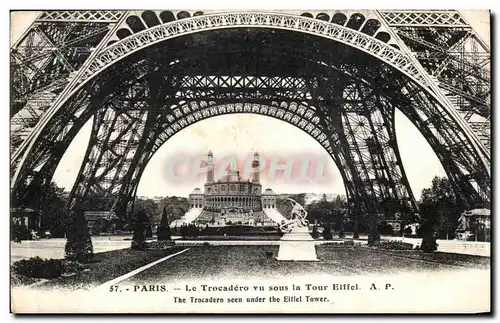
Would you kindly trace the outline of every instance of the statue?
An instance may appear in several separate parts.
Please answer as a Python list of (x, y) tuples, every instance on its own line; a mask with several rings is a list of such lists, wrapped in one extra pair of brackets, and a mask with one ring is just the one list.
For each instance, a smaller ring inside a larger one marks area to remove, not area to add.
[(318, 261), (315, 246), (315, 242), (309, 233), (307, 216), (307, 212), (304, 207), (292, 199), (288, 198), (287, 199), (291, 206), (290, 218), (282, 221), (279, 225), (280, 230), (284, 233), (280, 241), (280, 246), (278, 256), (276, 259), (282, 261)]
[(307, 211), (297, 202), (292, 199), (288, 198), (285, 200), (289, 201), (292, 207), (291, 212), (291, 218), (288, 220), (283, 220), (279, 225), (280, 230), (285, 233), (289, 233), (295, 229), (293, 228), (302, 227), (308, 227), (309, 223), (306, 219), (307, 215)]

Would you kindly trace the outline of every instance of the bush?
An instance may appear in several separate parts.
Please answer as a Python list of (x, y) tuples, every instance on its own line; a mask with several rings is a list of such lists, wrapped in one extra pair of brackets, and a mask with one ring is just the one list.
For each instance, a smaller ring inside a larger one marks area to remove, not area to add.
[(181, 227), (181, 234), (183, 238), (184, 239), (188, 237), (198, 237), (200, 233), (200, 232), (199, 228), (195, 225), (190, 223), (191, 224), (185, 225), (184, 223)]
[(343, 241), (343, 245), (346, 246), (354, 246), (355, 244), (356, 243), (352, 240), (345, 240), (347, 241)]
[(383, 241), (376, 245), (378, 247), (382, 249), (393, 250), (413, 250), (413, 244), (399, 241)]
[(63, 271), (63, 265), (62, 260), (58, 259), (42, 259), (38, 257), (28, 259), (24, 259), (16, 262), (12, 265), (12, 271), (17, 274), (27, 277), (34, 278), (38, 278), (51, 279), (60, 277)]
[(70, 273), (74, 272), (83, 271), (86, 267), (82, 264), (78, 262), (74, 261), (63, 261), (62, 264), (63, 273)]
[(11, 228), (11, 239), (15, 241), (29, 240), (30, 238), (30, 232), (28, 228), (23, 224), (19, 225), (21, 224), (14, 223)]

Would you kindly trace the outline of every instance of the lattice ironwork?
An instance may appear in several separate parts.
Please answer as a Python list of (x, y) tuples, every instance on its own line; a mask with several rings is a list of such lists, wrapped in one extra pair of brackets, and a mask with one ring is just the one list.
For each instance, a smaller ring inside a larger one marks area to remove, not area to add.
[[(25, 141), (36, 127), (38, 122), (53, 104), (60, 93), (64, 92), (71, 80), (109, 33), (112, 25), (116, 23), (124, 12), (91, 12), (77, 11), (71, 12), (55, 11), (53, 12), (43, 12), (30, 28), (14, 46), (11, 50), (11, 71), (12, 75), (11, 90), (12, 101), (11, 108), (11, 154), (15, 152)], [(106, 17), (106, 20), (99, 19)]]
[(310, 18), (279, 13), (222, 13), (194, 17), (156, 26), (133, 35), (119, 42), (113, 44), (103, 51), (89, 67), (81, 81), (84, 81), (118, 60), (139, 49), (157, 42), (197, 31), (210, 30), (231, 27), (270, 27), (297, 31), (314, 34), (344, 43), (369, 53), (399, 69), (418, 81), (425, 84), (424, 78), (412, 65), (408, 57), (397, 49), (373, 37), (358, 31), (339, 25)]
[[(90, 17), (98, 20), (101, 27), (111, 15), (97, 15), (66, 13), (41, 15), (59, 23), (53, 26), (43, 19), (12, 53), (10, 61), (20, 67), (13, 72), (16, 89), (30, 88), (47, 59), (57, 60), (57, 69), (64, 71), (65, 78), (50, 83), (62, 82), (59, 91), (41, 87), (37, 96), (25, 101), (18, 95), (14, 101), (21, 108), (11, 122), (30, 139), (18, 142), (11, 164), (13, 176), (12, 192), (16, 202), (41, 201), (36, 195), (49, 183), (65, 150), (83, 124), (93, 115), (93, 130), (85, 159), (70, 197), (70, 209), (82, 208), (88, 195), (97, 194), (113, 202), (109, 205), (124, 217), (134, 198), (142, 172), (157, 149), (180, 130), (203, 119), (230, 113), (255, 113), (277, 118), (303, 129), (319, 142), (332, 157), (341, 172), (349, 202), (358, 212), (371, 215), (387, 212), (416, 212), (416, 206), (399, 154), (394, 128), (394, 110), (399, 109), (413, 122), (430, 143), (463, 203), (470, 206), (490, 200), (490, 176), (484, 156), (471, 137), (470, 131), (436, 92), (434, 82), (440, 83), (442, 93), (461, 111), (471, 111), (484, 117), (488, 116), (487, 95), (475, 89), (487, 89), (489, 56), (481, 54), (479, 49), (472, 50), (476, 58), (472, 60), (464, 49), (476, 36), (462, 28), (452, 12), (443, 12), (437, 16), (421, 12), (412, 16), (405, 12), (389, 21), (384, 10), (383, 16), (391, 26), (397, 21), (405, 27), (393, 27), (400, 48), (373, 37), (374, 31), (362, 24), (353, 29), (347, 21), (342, 24), (283, 13), (217, 13), (171, 21), (138, 31), (116, 42), (108, 42), (117, 29), (93, 43), (76, 27)], [(74, 61), (57, 39), (73, 33), (74, 44), (85, 43), (87, 49), (100, 48), (91, 55)], [(443, 24), (459, 28), (424, 37), (414, 24), (439, 26)], [(455, 87), (448, 75), (451, 71), (460, 73), (470, 87)], [(485, 123), (478, 122), (473, 127), (487, 133)], [(430, 58), (439, 60), (438, 66), (424, 64)], [(56, 47), (58, 52), (35, 49)], [(466, 103), (454, 102), (457, 96)], [(47, 29), (53, 37), (47, 41)]]
[(114, 22), (118, 21), (123, 14), (123, 11), (104, 11), (100, 10), (98, 11), (44, 11), (37, 19), (37, 21), (48, 21), (71, 22), (79, 21), (92, 22)]
[(355, 148), (350, 151), (351, 157), (355, 164), (359, 175), (361, 184), (365, 186), (372, 196), (376, 196), (380, 202), (394, 200), (404, 203), (408, 210), (416, 210), (416, 205), (412, 193), (408, 191), (410, 187), (401, 167), (402, 163), (400, 159), (396, 141), (394, 122), (394, 109), (387, 105), (386, 100), (375, 91), (361, 84), (350, 84), (343, 90), (344, 99), (342, 118), (342, 131), (345, 135), (345, 139), (349, 146)]
[(381, 11), (382, 15), (387, 21), (390, 26), (399, 27), (399, 26), (440, 27), (444, 26), (463, 27), (467, 27), (468, 25), (457, 11), (448, 11), (434, 10), (420, 11), (416, 10), (406, 11), (401, 11)]
[[(87, 70), (83, 76), (82, 80), (86, 79), (92, 72), (92, 68), (97, 68), (97, 65), (109, 64), (115, 59), (126, 55), (152, 42), (157, 42), (159, 38), (164, 39), (173, 36), (204, 29), (217, 28), (226, 28), (232, 25), (237, 26), (244, 26), (249, 22), (258, 26), (274, 26), (277, 28), (290, 28), (296, 27), (303, 32), (314, 32), (320, 35), (331, 33), (329, 36), (337, 40), (351, 42), (363, 50), (370, 50), (383, 59), (395, 64), (401, 68), (410, 68), (409, 74), (416, 76), (419, 81), (425, 83), (429, 78), (419, 74), (412, 64), (406, 60), (397, 49), (382, 42), (379, 42), (374, 38), (359, 32), (353, 34), (354, 30), (347, 28), (341, 31), (337, 31), (337, 27), (343, 27), (338, 25), (303, 17), (291, 16), (294, 19), (290, 20), (290, 16), (277, 15), (271, 16), (261, 13), (255, 14), (249, 13), (242, 16), (236, 12), (233, 16), (228, 14), (224, 14), (227, 19), (219, 15), (209, 15), (190, 18), (172, 22), (151, 28), (133, 35), (124, 40), (109, 46), (108, 50), (96, 61), (95, 65)], [(387, 45), (381, 50), (378, 46), (381, 44)], [(18, 158), (20, 154), (14, 153), (14, 159)], [(301, 21), (291, 25), (291, 21), (297, 21), (298, 19)], [(19, 149), (19, 153), (23, 153), (25, 149)], [(278, 19), (279, 16), (284, 19)]]
[(407, 48), (426, 72), (430, 80), (436, 83), (449, 102), (460, 112), (462, 118), (467, 121), (482, 144), (485, 154), (489, 160), (490, 145), (491, 79), (490, 52), (489, 48), (478, 36), (457, 11), (442, 12), (438, 11), (421, 12), (417, 11), (400, 12), (382, 11), (381, 14), (385, 19), (388, 25), (394, 28), (394, 39), (402, 49)]

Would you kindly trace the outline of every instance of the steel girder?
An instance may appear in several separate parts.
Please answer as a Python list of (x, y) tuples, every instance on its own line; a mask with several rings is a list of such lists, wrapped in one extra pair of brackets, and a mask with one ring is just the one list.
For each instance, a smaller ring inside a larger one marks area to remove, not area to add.
[[(297, 125), (315, 137), (333, 157), (343, 176), (349, 198), (364, 212), (382, 212), (382, 202), (388, 199), (396, 200), (414, 210), (414, 201), (401, 165), (400, 158), (394, 141), (393, 118), (394, 108), (401, 99), (383, 91), (375, 91), (370, 84), (378, 84), (377, 88), (386, 89), (390, 93), (397, 93), (397, 86), (388, 84), (397, 75), (392, 69), (373, 66), (373, 71), (368, 72), (356, 65), (366, 60), (354, 59), (350, 53), (342, 55), (331, 54), (341, 59), (331, 61), (342, 68), (321, 64), (313, 57), (301, 58), (302, 69), (293, 71), (299, 76), (275, 77), (247, 75), (227, 77), (204, 75), (205, 67), (196, 63), (200, 56), (195, 53), (190, 57), (171, 65), (154, 62), (154, 55), (146, 55), (150, 60), (139, 57), (135, 64), (126, 64), (129, 70), (122, 70), (119, 65), (116, 71), (130, 73), (119, 82), (114, 81), (117, 75), (110, 73), (94, 84), (91, 97), (100, 98), (101, 102), (95, 102), (94, 111), (94, 129), (85, 161), (71, 197), (71, 207), (84, 203), (86, 196), (94, 191), (115, 201), (114, 206), (117, 211), (125, 213), (133, 199), (140, 176), (152, 155), (172, 135), (196, 121), (213, 116), (238, 111), (265, 114), (271, 110), (274, 116)], [(208, 62), (224, 71), (223, 60), (219, 58)], [(352, 122), (358, 122), (360, 117), (365, 125), (357, 129), (353, 128)], [(303, 114), (291, 113), (294, 106), (304, 109)], [(165, 52), (159, 52), (156, 57), (165, 59)], [(296, 93), (293, 103), (290, 97), (290, 93)], [(279, 57), (270, 64), (275, 64), (283, 59)], [(358, 94), (353, 96), (353, 89), (357, 89)], [(213, 52), (211, 57), (217, 58), (217, 53)], [(376, 133), (371, 137), (366, 131)], [(262, 102), (254, 107), (251, 103)], [(121, 165), (117, 171), (114, 165)], [(286, 67), (290, 61), (284, 61)]]
[[(137, 50), (156, 42), (185, 34), (207, 30), (250, 26), (261, 28), (270, 27), (314, 34), (348, 44), (373, 55), (399, 69), (421, 84), (432, 88), (433, 82), (426, 73), (421, 71), (406, 47), (385, 21), (386, 19), (395, 26), (406, 23), (412, 26), (419, 25), (430, 27), (456, 26), (462, 27), (466, 24), (456, 11), (408, 11), (384, 13), (384, 18), (376, 11), (360, 11), (344, 10), (344, 11), (272, 13), (253, 12), (237, 13), (210, 13), (206, 15), (200, 11), (145, 11), (123, 12), (96, 11), (45, 12), (40, 21), (62, 23), (70, 21), (85, 22), (105, 22), (116, 21), (121, 16), (120, 20), (96, 49), (62, 93), (61, 97), (68, 97), (68, 93), (75, 91), (78, 84), (82, 84), (102, 69)], [(20, 158), (23, 163), (26, 150), (39, 134), (39, 130), (46, 126), (49, 118), (44, 118), (33, 131), (26, 131), (29, 135), (29, 142), (23, 142), (13, 155), (11, 164), (15, 167)], [(63, 103), (64, 98), (53, 103), (48, 115), (52, 115)], [(13, 178), (17, 181), (17, 171)]]
[(455, 11), (440, 12), (412, 11), (405, 12), (383, 11), (379, 13), (390, 29), (394, 40), (398, 43), (401, 48), (406, 48), (416, 59), (425, 71), (460, 113), (463, 119), (466, 120), (483, 144), (488, 158), (490, 153), (491, 129), (490, 125), (491, 107), (491, 77), (490, 48), (477, 34), (460, 14)]
[(42, 117), (54, 102), (60, 93), (64, 92), (70, 82), (89, 58), (98, 52), (113, 26), (116, 25), (123, 13), (118, 11), (88, 12), (75, 13), (61, 12), (43, 12), (34, 22), (31, 26), (13, 46), (10, 53), (11, 69), (11, 153), (15, 152), (28, 137)]
[(410, 186), (404, 173), (396, 139), (394, 117), (395, 109), (387, 104), (385, 99), (376, 91), (358, 83), (349, 85), (344, 90), (344, 98), (342, 122), (343, 132), (346, 136), (346, 140), (351, 148), (350, 152), (359, 173), (362, 177), (362, 183), (369, 191), (371, 196), (375, 196), (383, 201), (396, 200), (405, 205), (408, 210), (417, 210), (416, 204)]
[[(22, 176), (16, 180), (15, 196), (28, 196), (26, 192), (31, 183), (47, 183), (51, 178), (57, 164), (65, 149), (82, 124), (83, 120), (88, 119), (89, 114), (95, 113), (97, 107), (89, 108), (91, 102), (96, 101), (96, 97), (106, 97), (108, 101), (112, 101), (110, 93), (114, 90), (107, 89), (101, 84), (97, 84), (94, 79), (87, 79), (101, 75), (96, 73), (101, 72), (103, 64), (107, 67), (111, 63), (116, 64), (115, 60), (127, 56), (134, 56), (138, 48), (142, 48), (150, 42), (156, 42), (171, 36), (176, 37), (184, 32), (188, 32), (192, 29), (199, 29), (217, 27), (219, 23), (228, 26), (234, 25), (257, 24), (261, 26), (271, 26), (281, 24), (287, 28), (303, 28), (305, 32), (321, 34), (322, 37), (326, 35), (337, 37), (337, 41), (348, 43), (361, 50), (389, 56), (378, 57), (383, 61), (394, 66), (400, 70), (404, 70), (406, 74), (411, 73), (418, 84), (410, 83), (406, 87), (420, 88), (419, 86), (426, 86), (428, 75), (418, 75), (418, 69), (414, 69), (404, 55), (397, 51), (397, 38), (388, 42), (394, 47), (384, 47), (384, 43), (369, 37), (369, 33), (361, 27), (368, 25), (368, 21), (356, 28), (362, 31), (361, 33), (347, 29), (338, 28), (334, 25), (330, 26), (320, 21), (316, 21), (306, 18), (298, 18), (290, 15), (250, 13), (242, 14), (226, 15), (225, 19), (218, 15), (212, 15), (206, 18), (207, 24), (200, 24), (201, 20), (194, 22), (195, 20), (180, 22), (176, 25), (172, 22), (168, 22), (160, 27), (148, 34), (144, 32), (135, 41), (132, 36), (126, 41), (121, 42), (113, 40), (102, 46), (102, 51), (86, 64), (86, 69), (78, 71), (82, 76), (75, 80), (75, 85), (72, 90), (64, 94), (66, 98), (78, 99), (72, 103), (65, 103), (65, 111), (53, 120), (39, 129), (47, 129), (48, 124), (57, 126), (51, 131), (45, 131), (41, 139), (38, 135), (35, 143), (48, 143), (50, 147), (38, 147), (38, 145), (32, 145), (35, 149), (28, 152), (24, 159), (27, 164), (22, 166), (23, 170), (16, 172)], [(381, 96), (374, 95), (370, 100), (362, 99), (365, 109), (372, 109), (374, 100), (378, 100), (380, 104), (400, 108), (415, 123), (423, 133), (430, 133), (439, 138), (431, 143), (443, 165), (462, 196), (472, 193), (469, 201), (476, 202), (477, 190), (488, 199), (489, 193), (488, 176), (478, 163), (481, 158), (475, 150), (477, 150), (461, 127), (454, 121), (443, 107), (436, 108), (440, 114), (433, 114), (433, 118), (444, 117), (446, 121), (439, 129), (449, 127), (450, 131), (454, 137), (450, 139), (441, 137), (436, 129), (430, 129), (430, 126), (434, 127), (439, 121), (424, 117), (436, 111), (427, 110), (423, 112), (419, 112), (424, 104), (436, 105), (435, 98), (431, 97), (424, 91), (419, 93), (422, 98), (408, 102), (399, 98), (385, 101), (377, 98)], [(230, 78), (234, 84), (227, 84), (227, 79), (220, 78), (216, 75), (192, 75), (185, 75), (185, 81), (189, 79), (192, 84), (212, 84), (212, 89), (204, 89), (213, 91), (213, 87), (230, 87), (239, 86), (251, 88), (267, 78), (244, 75), (238, 78)], [(155, 122), (152, 111), (157, 108), (149, 107), (151, 111), (141, 117), (136, 117), (125, 116), (124, 120), (133, 119), (139, 131), (143, 131), (142, 136), (143, 140), (138, 140), (137, 147), (141, 146), (145, 147), (153, 145), (159, 146), (155, 138), (161, 138), (163, 134), (161, 127), (156, 129), (145, 124)], [(362, 149), (371, 149), (375, 153), (380, 142), (393, 147), (387, 151), (393, 151), (390, 153), (378, 154), (377, 161), (367, 159), (362, 162), (367, 170), (364, 174), (368, 173), (369, 168), (373, 176), (377, 177), (379, 164), (388, 165), (394, 158), (398, 159), (397, 147), (387, 141), (386, 137), (393, 138), (393, 131), (386, 127), (386, 133), (378, 144), (366, 144)], [(274, 76), (274, 85), (269, 88), (284, 96), (275, 98), (284, 99), (294, 93), (294, 87), (290, 87), (290, 82), (302, 85), (307, 80), (302, 77), (290, 77), (286, 80), (282, 75)], [(398, 191), (395, 187), (400, 186), (406, 187), (408, 198), (411, 204), (412, 196), (405, 182), (404, 169), (397, 167), (396, 173), (401, 175), (393, 176), (400, 179), (391, 182), (389, 186), (379, 184), (378, 193), (393, 191)], [(221, 103), (246, 99), (255, 98), (255, 93), (248, 93), (242, 94), (238, 97), (230, 94), (230, 91), (225, 91), (217, 97), (217, 101), (211, 101)], [(371, 129), (376, 128), (382, 119), (386, 122), (390, 121), (387, 116), (391, 114), (388, 109), (379, 109), (379, 114), (373, 117), (378, 121), (373, 122), (372, 117), (367, 118), (372, 121)], [(354, 192), (362, 198), (365, 193), (360, 193), (359, 182), (355, 185), (346, 185), (347, 195), (354, 196)], [(100, 148), (93, 154), (102, 154), (115, 146), (101, 139)], [(350, 176), (354, 178), (358, 175), (359, 167), (354, 167), (355, 163), (351, 160), (348, 164), (354, 175), (345, 175), (344, 182), (354, 182), (346, 178)], [(309, 96), (293, 98), (288, 97), (288, 101), (295, 99), (302, 99), (302, 101), (318, 103), (317, 96), (309, 94)], [(99, 129), (109, 122), (101, 121), (101, 126), (97, 126), (96, 122), (103, 119), (106, 113), (100, 112), (95, 114), (94, 126)], [(150, 73), (145, 66), (135, 66), (130, 71), (136, 75), (141, 75), (140, 70), (145, 74)], [(196, 99), (196, 95), (191, 94), (192, 90), (184, 83), (184, 99)], [(134, 159), (130, 162), (123, 162), (129, 166), (135, 164), (139, 165), (147, 164), (147, 157), (138, 160)], [(76, 185), (72, 196), (84, 196), (86, 191)], [(84, 170), (85, 165), (79, 177), (84, 182), (91, 178), (91, 174)], [(117, 181), (116, 177), (109, 175), (106, 180), (110, 183), (102, 186), (106, 188), (112, 187), (112, 183)], [(349, 141), (352, 145), (359, 144), (355, 138), (363, 138), (356, 134), (350, 134)], [(138, 166), (134, 176), (124, 172), (130, 177), (132, 182), (138, 181), (137, 176), (142, 172)], [(262, 104), (268, 103), (273, 97), (269, 95), (265, 97), (259, 97), (256, 101), (263, 100)], [(349, 27), (349, 21), (342, 23), (333, 21), (334, 15), (332, 16), (332, 24), (344, 25), (355, 30), (352, 25)], [(108, 118), (110, 113), (114, 113), (114, 120), (120, 124), (121, 113), (108, 112)], [(74, 19), (70, 16), (58, 15), (59, 22), (64, 22), (68, 19)], [(129, 196), (129, 193), (117, 192), (117, 189), (107, 191), (114, 194)], [(470, 179), (477, 183), (479, 187), (471, 190)], [(126, 180), (126, 186), (130, 186), (126, 191), (134, 192), (134, 184), (130, 185)], [(355, 115), (348, 111), (345, 120), (353, 119)], [(349, 129), (350, 122), (344, 122), (343, 130)], [(169, 102), (180, 102), (183, 94), (176, 98)], [(289, 88), (283, 87), (277, 87), (278, 83), (285, 84), (287, 81)], [(447, 149), (463, 151), (460, 153), (448, 153)], [(417, 93), (415, 89), (407, 90), (403, 95), (411, 93)], [(125, 88), (129, 84), (133, 84), (134, 80), (125, 81)], [(476, 158), (476, 162), (468, 165), (467, 161)], [(101, 183), (94, 183), (89, 186), (101, 187)], [(356, 151), (357, 157), (368, 155)], [(79, 109), (77, 108), (75, 102), (83, 102)], [(96, 105), (105, 106), (104, 102), (95, 102)], [(343, 158), (353, 158), (346, 154), (341, 154)], [(399, 195), (405, 196), (404, 190), (399, 190)], [(135, 149), (131, 147), (128, 151), (132, 155)], [(118, 134), (119, 138), (129, 138), (124, 135)], [(273, 82), (273, 78), (267, 76), (271, 83)], [(100, 167), (89, 168), (95, 171)], [(448, 18), (454, 14), (446, 13)], [(337, 131), (342, 134), (341, 129), (337, 127)], [(389, 177), (386, 166), (385, 174)], [(61, 107), (65, 100), (61, 99)], [(413, 108), (415, 111), (405, 111)], [(337, 165), (344, 165), (337, 161)], [(401, 86), (398, 91), (405, 88)], [(84, 91), (90, 91), (87, 95)], [(433, 141), (432, 137), (427, 140)], [(120, 96), (114, 92), (113, 95)], [(121, 171), (114, 174), (121, 174)], [(107, 82), (110, 83), (109, 76)], [(76, 201), (71, 204), (76, 205)], [(100, 78), (99, 82), (104, 81)], [(126, 66), (117, 64), (117, 66)], [(56, 108), (53, 112), (57, 112)]]

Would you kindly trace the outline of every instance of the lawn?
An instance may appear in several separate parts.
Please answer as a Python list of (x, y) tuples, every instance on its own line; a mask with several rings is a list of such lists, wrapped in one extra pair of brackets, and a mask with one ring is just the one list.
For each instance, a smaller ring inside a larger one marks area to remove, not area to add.
[[(432, 270), (451, 270), (467, 268), (489, 268), (491, 258), (476, 256), (436, 252), (425, 254), (417, 250), (394, 251), (360, 246), (352, 247), (348, 246), (320, 245), (316, 246), (319, 262), (281, 262), (274, 259), (278, 254), (279, 246), (215, 246), (208, 243), (201, 246), (191, 247), (188, 251), (156, 265), (128, 279), (124, 284), (153, 284), (176, 280), (234, 278), (252, 279), (271, 278), (278, 276), (321, 274), (334, 276), (379, 275), (408, 272), (420, 272)], [(185, 247), (174, 246), (163, 250), (134, 251), (127, 249), (96, 253), (93, 262), (85, 265), (86, 269), (68, 277), (62, 277), (50, 280), (38, 287), (47, 288), (90, 289), (166, 256), (185, 249)], [(33, 283), (32, 279), (23, 283)]]
[(225, 278), (262, 279), (278, 276), (318, 274), (326, 274), (336, 276), (369, 275), (436, 270), (445, 270), (465, 268), (488, 268), (490, 259), (484, 257), (438, 253), (424, 254), (420, 251), (381, 251), (366, 247), (343, 247), (328, 245), (317, 246), (318, 262), (280, 262), (275, 259), (278, 253), (278, 246), (205, 246), (193, 247), (188, 251), (178, 256), (138, 274), (123, 283), (163, 283), (170, 280), (211, 279)]
[(157, 260), (174, 253), (181, 251), (186, 248), (174, 246), (164, 250), (155, 249), (157, 250), (137, 251), (129, 249), (131, 248), (98, 253), (94, 254), (94, 259), (91, 263), (85, 264), (86, 270), (78, 272), (74, 275), (69, 277), (62, 277), (51, 280), (39, 286), (42, 288), (58, 288), (81, 289), (87, 289), (92, 288)]

